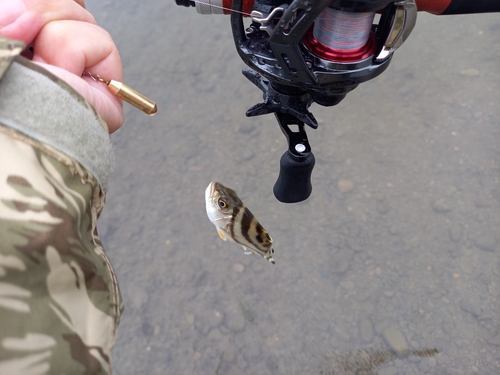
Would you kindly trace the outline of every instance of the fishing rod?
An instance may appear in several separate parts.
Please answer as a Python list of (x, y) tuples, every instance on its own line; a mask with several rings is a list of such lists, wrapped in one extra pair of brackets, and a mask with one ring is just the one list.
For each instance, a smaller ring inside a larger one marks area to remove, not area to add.
[[(236, 0), (176, 0), (177, 5), (196, 8), (200, 14), (228, 14), (237, 51), (243, 61), (250, 69), (245, 69), (241, 73), (263, 92), (263, 101), (247, 110), (246, 116), (253, 116), (274, 113), (280, 127), (288, 142), (288, 149), (281, 158), (279, 176), (273, 190), (276, 197), (280, 202), (291, 203), (299, 202), (308, 198), (312, 192), (311, 176), (315, 161), (304, 125), (316, 129), (319, 123), (308, 109), (313, 102), (326, 107), (338, 105), (346, 95), (360, 84), (378, 76), (387, 69), (395, 51), (406, 41), (415, 26), (418, 11), (425, 11), (435, 14), (457, 14), (495, 12), (500, 11), (500, 0), (399, 0)], [(251, 18), (251, 25), (245, 28), (242, 17)]]

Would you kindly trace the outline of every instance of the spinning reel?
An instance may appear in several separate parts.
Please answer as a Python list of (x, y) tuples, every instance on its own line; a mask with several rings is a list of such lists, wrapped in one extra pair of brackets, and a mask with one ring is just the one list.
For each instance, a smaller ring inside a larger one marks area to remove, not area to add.
[[(417, 8), (414, 0), (403, 0), (399, 1), (381, 0), (209, 0), (200, 1), (176, 0), (178, 5), (193, 6), (202, 14), (230, 14), (232, 31), (237, 51), (242, 59), (252, 70), (244, 69), (243, 74), (263, 92), (263, 101), (247, 110), (246, 115), (251, 116), (274, 113), (282, 131), (287, 139), (289, 147), (280, 160), (280, 173), (273, 190), (276, 197), (280, 202), (291, 203), (303, 201), (310, 196), (312, 189), (310, 178), (315, 161), (305, 130), (305, 124), (314, 129), (319, 125), (314, 116), (308, 109), (313, 102), (323, 106), (335, 106), (352, 90), (360, 84), (377, 76), (387, 69), (394, 52), (407, 39), (416, 22)], [(243, 15), (250, 17), (252, 22), (246, 30), (243, 23)], [(377, 12), (381, 15), (377, 24), (373, 24)]]

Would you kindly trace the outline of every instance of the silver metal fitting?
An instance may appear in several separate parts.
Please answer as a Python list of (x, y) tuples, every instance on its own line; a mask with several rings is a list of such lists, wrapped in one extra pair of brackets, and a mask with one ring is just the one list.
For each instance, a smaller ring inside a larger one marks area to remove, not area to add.
[(417, 13), (417, 7), (414, 0), (403, 0), (395, 3), (396, 8), (391, 30), (384, 44), (383, 48), (379, 54), (374, 60), (378, 62), (386, 59), (398, 48), (399, 48), (408, 37), (412, 31), (416, 23)]

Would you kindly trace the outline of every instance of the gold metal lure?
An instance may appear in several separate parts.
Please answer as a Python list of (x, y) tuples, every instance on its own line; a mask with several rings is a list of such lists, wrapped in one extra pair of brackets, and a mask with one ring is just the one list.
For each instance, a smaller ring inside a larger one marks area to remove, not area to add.
[(108, 89), (112, 94), (117, 96), (150, 116), (154, 115), (157, 111), (157, 107), (156, 103), (123, 83), (115, 80), (106, 81), (98, 75), (92, 73), (87, 71), (82, 74), (88, 76), (95, 81), (101, 82), (107, 85)]

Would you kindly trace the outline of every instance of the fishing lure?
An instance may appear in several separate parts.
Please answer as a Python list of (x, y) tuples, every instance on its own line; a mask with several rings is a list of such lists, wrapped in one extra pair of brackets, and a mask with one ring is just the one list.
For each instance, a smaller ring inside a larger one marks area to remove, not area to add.
[(208, 217), (215, 226), (220, 237), (225, 241), (228, 239), (242, 245), (246, 254), (256, 253), (262, 256), (274, 264), (276, 263), (272, 255), (275, 251), (272, 247), (272, 239), (269, 234), (257, 220), (251, 212), (243, 203), (234, 190), (226, 187), (218, 182), (211, 182), (205, 192), (206, 208)]

